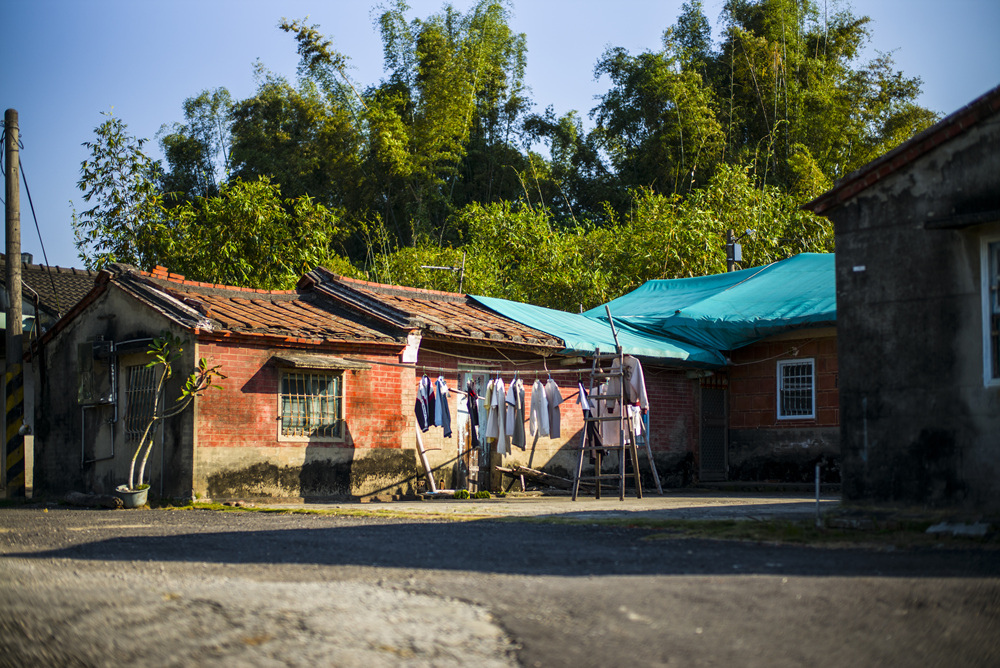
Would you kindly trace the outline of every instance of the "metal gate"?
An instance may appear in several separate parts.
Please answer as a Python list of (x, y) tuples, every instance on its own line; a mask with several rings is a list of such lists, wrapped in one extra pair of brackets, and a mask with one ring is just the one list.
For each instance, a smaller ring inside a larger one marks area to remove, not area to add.
[(701, 435), (699, 464), (699, 480), (706, 482), (726, 481), (727, 476), (727, 395), (725, 387), (710, 387), (702, 386), (701, 391)]

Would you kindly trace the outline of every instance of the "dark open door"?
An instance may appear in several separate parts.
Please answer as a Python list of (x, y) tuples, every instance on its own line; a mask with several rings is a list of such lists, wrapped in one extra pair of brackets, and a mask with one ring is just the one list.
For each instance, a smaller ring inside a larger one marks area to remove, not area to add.
[(727, 476), (727, 390), (723, 387), (710, 387), (702, 386), (701, 391), (701, 434), (699, 466), (699, 480), (706, 482), (726, 481)]

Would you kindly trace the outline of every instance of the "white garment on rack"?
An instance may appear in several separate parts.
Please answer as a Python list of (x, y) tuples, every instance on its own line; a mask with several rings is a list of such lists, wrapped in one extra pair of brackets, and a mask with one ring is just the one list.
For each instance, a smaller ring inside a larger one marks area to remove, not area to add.
[(532, 435), (549, 436), (550, 432), (549, 421), (549, 413), (545, 389), (541, 381), (535, 380), (532, 387), (530, 412), (529, 421), (529, 430)]
[[(633, 356), (627, 355), (624, 358), (624, 365), (623, 374), (627, 382), (622, 393), (623, 386), (616, 376), (609, 380), (609, 394), (623, 394), (625, 403), (637, 404), (643, 409), (648, 410), (649, 405), (641, 362)], [(612, 363), (611, 372), (616, 374), (622, 367), (621, 362), (616, 358)]]
[(550, 438), (556, 439), (561, 437), (560, 425), (561, 423), (561, 416), (559, 406), (563, 401), (559, 387), (554, 380), (550, 378), (546, 384), (544, 392), (547, 406), (549, 433)]
[[(601, 433), (603, 444), (608, 447), (615, 447), (620, 445), (620, 420), (606, 420), (601, 423)], [(606, 400), (601, 402), (600, 410), (598, 414), (601, 417), (619, 417), (621, 413), (622, 402), (615, 400)], [(601, 394), (616, 394), (612, 390), (612, 381), (610, 381), (602, 386)]]
[(506, 430), (511, 440), (511, 445), (524, 449), (526, 444), (524, 429), (524, 395), (523, 382), (520, 378), (512, 381), (506, 396)]
[(490, 380), (487, 384), (484, 401), (486, 412), (485, 428), (483, 434), (484, 438), (489, 439), (496, 440), (499, 434), (498, 421), (498, 412), (494, 409), (496, 388), (494, 380)]
[(643, 428), (643, 420), (642, 407), (633, 404), (628, 407), (631, 420), (632, 432), (636, 438), (635, 442), (639, 443), (639, 437), (641, 436)]

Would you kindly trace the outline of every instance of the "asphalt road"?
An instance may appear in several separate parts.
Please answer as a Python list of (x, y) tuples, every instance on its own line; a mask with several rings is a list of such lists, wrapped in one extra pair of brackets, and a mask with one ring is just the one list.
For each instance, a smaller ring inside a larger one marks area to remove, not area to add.
[(15, 666), (385, 666), (1000, 666), (1000, 554), (990, 550), (905, 550), (823, 549), (673, 538), (644, 529), (591, 524), (565, 524), (487, 519), (448, 522), (420, 515), (404, 518), (346, 517), (154, 510), (114, 511), (55, 508), (0, 508), (0, 666)]

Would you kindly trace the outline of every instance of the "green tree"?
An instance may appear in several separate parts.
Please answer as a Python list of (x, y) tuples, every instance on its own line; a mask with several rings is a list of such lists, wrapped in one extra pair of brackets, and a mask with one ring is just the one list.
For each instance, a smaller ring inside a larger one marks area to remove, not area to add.
[(602, 146), (609, 154), (623, 186), (648, 186), (662, 193), (686, 192), (697, 182), (707, 178), (722, 155), (724, 133), (716, 117), (713, 93), (696, 70), (682, 68), (684, 49), (673, 39), (672, 32), (666, 31), (663, 50), (632, 56), (622, 48), (612, 48), (605, 52), (594, 71), (598, 75), (607, 74), (613, 86), (594, 111)]
[(76, 247), (81, 260), (88, 269), (96, 270), (111, 262), (122, 262), (150, 269), (157, 262), (151, 250), (156, 239), (154, 229), (162, 217), (161, 197), (156, 185), (160, 171), (159, 165), (142, 152), (146, 140), (129, 135), (126, 123), (105, 111), (106, 120), (95, 128), (95, 139), (83, 143), (90, 155), (81, 164), (81, 177), (77, 185), (83, 193), (83, 200), (93, 206), (78, 214), (74, 209), (72, 220)]
[(757, 174), (769, 182), (790, 186), (815, 167), (830, 181), (840, 178), (934, 122), (936, 115), (914, 103), (920, 91), (920, 81), (894, 71), (891, 57), (883, 54), (870, 63), (860, 62), (861, 50), (870, 42), (869, 17), (856, 16), (846, 6), (831, 14), (821, 14), (812, 0), (728, 0), (723, 11), (726, 31), (713, 67), (713, 84), (720, 102), (719, 117), (727, 136), (727, 162), (756, 165)]
[(162, 126), (157, 135), (169, 169), (162, 174), (160, 187), (163, 192), (175, 194), (175, 198), (216, 195), (219, 181), (229, 175), (230, 115), (233, 103), (230, 93), (226, 88), (219, 88), (213, 91), (204, 90), (197, 96), (185, 99), (183, 106), (186, 123)]
[(170, 219), (158, 229), (157, 259), (160, 263), (193, 280), (264, 289), (291, 289), (301, 275), (322, 264), (347, 274), (353, 273), (338, 253), (351, 231), (342, 225), (341, 213), (323, 206), (310, 197), (282, 198), (280, 187), (265, 177), (254, 181), (233, 180), (221, 185), (218, 196), (196, 198), (170, 210)]
[(362, 139), (350, 111), (328, 105), (316, 85), (307, 81), (296, 88), (283, 78), (258, 68), (259, 86), (253, 97), (235, 103), (232, 109), (231, 142), (231, 177), (249, 181), (267, 177), (279, 184), (287, 197), (311, 196), (327, 206), (340, 207), (354, 204), (360, 178), (360, 158)]

